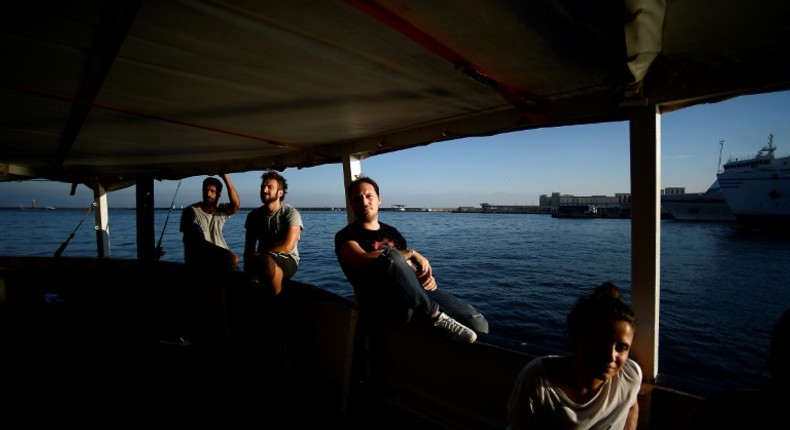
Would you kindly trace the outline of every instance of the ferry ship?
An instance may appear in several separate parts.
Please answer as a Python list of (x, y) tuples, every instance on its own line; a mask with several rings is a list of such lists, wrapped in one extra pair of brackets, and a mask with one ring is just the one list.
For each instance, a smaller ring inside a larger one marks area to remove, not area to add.
[(775, 157), (776, 146), (773, 141), (774, 135), (770, 132), (767, 145), (763, 147), (752, 157), (744, 159), (732, 159), (723, 165), (723, 171), (717, 175), (721, 190), (730, 208), (741, 224), (746, 228), (786, 232), (790, 231), (790, 156)]

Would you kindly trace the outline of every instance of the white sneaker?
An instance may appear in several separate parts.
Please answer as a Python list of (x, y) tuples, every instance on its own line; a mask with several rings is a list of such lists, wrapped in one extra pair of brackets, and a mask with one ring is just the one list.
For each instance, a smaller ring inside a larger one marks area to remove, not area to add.
[(434, 321), (433, 325), (442, 331), (444, 335), (453, 341), (466, 342), (471, 344), (475, 342), (477, 338), (477, 334), (469, 328), (463, 325), (442, 311)]

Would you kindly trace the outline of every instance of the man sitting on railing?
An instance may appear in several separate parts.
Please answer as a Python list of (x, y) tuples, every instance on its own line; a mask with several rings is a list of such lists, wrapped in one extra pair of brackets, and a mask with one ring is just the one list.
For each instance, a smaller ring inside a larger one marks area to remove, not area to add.
[(227, 271), (238, 270), (239, 259), (237, 255), (230, 250), (223, 236), (223, 227), (228, 218), (237, 212), (240, 207), (240, 199), (230, 179), (227, 174), (220, 175), (227, 186), (229, 198), (229, 203), (219, 203), (223, 189), (222, 181), (214, 177), (208, 177), (203, 181), (202, 190), (202, 201), (186, 207), (182, 212), (180, 223), (180, 230), (183, 234), (185, 263), (193, 268), (205, 271)]
[(407, 248), (407, 242), (397, 229), (378, 220), (378, 211), (381, 201), (378, 184), (370, 178), (360, 177), (351, 183), (346, 191), (356, 220), (340, 230), (335, 237), (335, 251), (342, 270), (353, 286), (358, 303), (369, 320), (378, 325), (387, 326), (399, 326), (413, 321), (433, 327), (452, 340), (473, 343), (477, 338), (476, 332), (488, 333), (488, 324), (484, 316), (473, 307), (463, 302), (448, 292), (439, 290), (428, 259), (415, 250)]

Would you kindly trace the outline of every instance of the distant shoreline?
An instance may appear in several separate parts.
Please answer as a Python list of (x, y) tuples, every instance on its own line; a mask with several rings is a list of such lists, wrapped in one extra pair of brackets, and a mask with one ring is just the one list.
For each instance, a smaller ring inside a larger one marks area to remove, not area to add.
[[(380, 207), (379, 212), (398, 212), (421, 213), (433, 212), (448, 213), (510, 214), (526, 214), (549, 215), (556, 213), (557, 208), (549, 206), (527, 205), (501, 205), (497, 206), (487, 205), (483, 207), (462, 206), (453, 208), (400, 207)], [(79, 211), (84, 212), (88, 208), (68, 207), (39, 207), (35, 208), (27, 207), (0, 207), (1, 211)], [(630, 213), (624, 215), (621, 207), (600, 209), (603, 218), (630, 218)], [(310, 211), (321, 212), (347, 212), (345, 207), (297, 207), (298, 211), (306, 212)], [(178, 206), (172, 208), (160, 207), (153, 209), (158, 212), (180, 212), (185, 206)], [(108, 211), (136, 211), (135, 207), (110, 207)], [(260, 206), (254, 207), (241, 207), (240, 212), (248, 212)]]
[[(0, 210), (27, 211), (62, 210), (67, 210), (71, 211), (75, 210), (84, 211), (88, 208), (70, 207), (59, 207), (55, 208), (51, 207), (44, 208), (44, 207), (33, 208), (29, 207), (15, 207), (0, 207)], [(458, 211), (458, 208), (406, 208), (402, 210), (391, 208), (380, 208), (380, 211), (424, 212), (447, 212)], [(296, 207), (301, 211), (335, 211), (346, 212), (345, 207)], [(185, 207), (178, 206), (171, 209), (166, 207), (155, 208), (156, 211), (181, 210)], [(133, 207), (110, 207), (109, 210), (116, 210), (120, 211), (131, 210), (137, 210)], [(249, 211), (258, 207), (243, 207), (239, 209), (242, 211)]]

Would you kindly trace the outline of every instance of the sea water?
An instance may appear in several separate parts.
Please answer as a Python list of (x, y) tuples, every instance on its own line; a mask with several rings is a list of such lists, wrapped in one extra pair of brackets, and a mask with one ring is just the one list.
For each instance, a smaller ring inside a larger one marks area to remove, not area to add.
[[(491, 334), (506, 337), (561, 353), (567, 350), (565, 317), (577, 298), (607, 280), (622, 288), (625, 301), (631, 301), (631, 231), (629, 219), (559, 219), (544, 215), (431, 212), (381, 212), (380, 220), (398, 227), (413, 248), (429, 258), (440, 288), (445, 288), (482, 311), (489, 321)], [(770, 386), (766, 362), (772, 325), (783, 311), (790, 307), (790, 238), (741, 231), (730, 224), (707, 224), (661, 221), (659, 380), (663, 385), (703, 394), (723, 389)], [(0, 227), (3, 232), (0, 255), (51, 256), (67, 241), (63, 256), (96, 256), (93, 214), (83, 210), (0, 209)], [(295, 278), (347, 297), (354, 295), (337, 263), (334, 251), (333, 235), (348, 222), (345, 211), (301, 211), (305, 227), (298, 245), (302, 260)], [(135, 210), (113, 209), (109, 215), (111, 258), (136, 258)], [(156, 210), (154, 240), (164, 248), (163, 261), (183, 261), (183, 250), (179, 228), (180, 210)], [(242, 258), (244, 242), (244, 223), (248, 210), (243, 210), (229, 219), (223, 231), (230, 248)]]

